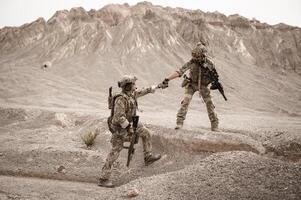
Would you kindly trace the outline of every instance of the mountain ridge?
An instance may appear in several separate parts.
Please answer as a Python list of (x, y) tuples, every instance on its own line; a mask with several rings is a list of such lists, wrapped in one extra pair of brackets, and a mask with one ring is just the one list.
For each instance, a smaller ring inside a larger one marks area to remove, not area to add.
[[(217, 44), (213, 43), (223, 36), (217, 33), (220, 31), (227, 31), (227, 37), (231, 40), (231, 34), (236, 34), (244, 37), (249, 35), (249, 33), (255, 37), (259, 34), (268, 34), (279, 41), (272, 41), (275, 46), (286, 42), (276, 38), (285, 35), (290, 34), (293, 39), (287, 39), (289, 43), (294, 43), (298, 52), (301, 52), (301, 48), (299, 43), (301, 30), (300, 28), (289, 26), (281, 23), (273, 26), (258, 21), (254, 19), (250, 20), (237, 14), (226, 16), (217, 12), (211, 13), (205, 13), (199, 10), (190, 10), (186, 9), (155, 6), (148, 2), (144, 2), (131, 6), (125, 4), (121, 5), (117, 4), (110, 4), (98, 10), (93, 10), (87, 11), (81, 7), (58, 11), (46, 22), (42, 17), (31, 23), (23, 25), (17, 28), (6, 28), (0, 29), (0, 41), (2, 54), (8, 54), (16, 50), (16, 48), (23, 48), (40, 42), (40, 48), (49, 49), (53, 51), (43, 50), (44, 54), (39, 57), (50, 56), (53, 60), (62, 59), (52, 55), (58, 45), (69, 45), (74, 52), (72, 53), (68, 52), (64, 57), (68, 57), (77, 53), (84, 49), (89, 52), (94, 52), (99, 49), (103, 50), (118, 43), (115, 39), (123, 36), (119, 34), (113, 35), (109, 32), (116, 30), (116, 26), (121, 28), (116, 32), (120, 32), (129, 27), (123, 27), (123, 23), (130, 25), (131, 23), (139, 27), (130, 27), (139, 38), (148, 32), (152, 32), (146, 27), (143, 27), (139, 34), (139, 28), (150, 25), (154, 27), (154, 23), (159, 23), (159, 29), (167, 29), (158, 36), (154, 38), (144, 37), (145, 41), (144, 48), (154, 45), (153, 41), (159, 41), (165, 47), (164, 41), (179, 43), (186, 48), (191, 48), (194, 44), (200, 40), (210, 41), (210, 45), (213, 49)], [(301, 61), (300, 57), (290, 58), (281, 63), (287, 68), (295, 69), (300, 65)], [(235, 41), (231, 45), (241, 49), (238, 51), (244, 51), (245, 47), (244, 41)], [(290, 57), (293, 52), (284, 45), (281, 54), (286, 54), (286, 57)], [(250, 52), (265, 46), (270, 46), (270, 40), (261, 45), (247, 50)], [(227, 50), (227, 45), (223, 44), (225, 42), (219, 41), (223, 46), (217, 47)], [(57, 38), (52, 38), (56, 37), (60, 40), (55, 44), (50, 44)], [(268, 65), (280, 65), (280, 63), (269, 62)], [(256, 57), (256, 61), (262, 62), (264, 59)], [(125, 45), (130, 49), (135, 47), (135, 45)], [(211, 38), (214, 33), (218, 38)], [(254, 37), (251, 41), (245, 41), (254, 43)], [(280, 56), (282, 60), (285, 60), (284, 56)], [(271, 52), (272, 55), (277, 52)], [(71, 38), (75, 38), (74, 42)], [(140, 41), (132, 41), (137, 43)], [(268, 37), (264, 40), (269, 40)]]
[[(82, 8), (58, 11), (47, 21), (42, 18), (18, 28), (8, 28), (0, 30), (0, 65), (4, 72), (2, 81), (12, 88), (3, 88), (4, 101), (23, 102), (17, 98), (12, 97), (18, 93), (24, 93), (8, 77), (18, 77), (27, 74), (26, 86), (31, 88), (30, 94), (39, 96), (51, 105), (59, 105), (48, 98), (52, 91), (58, 93), (61, 86), (55, 84), (55, 79), (63, 79), (62, 83), (66, 84), (67, 103), (60, 99), (60, 106), (74, 105), (71, 96), (78, 95), (78, 90), (72, 83), (86, 91), (86, 95), (91, 99), (98, 91), (96, 98), (105, 97), (107, 88), (123, 74), (128, 73), (136, 74), (143, 85), (151, 84), (161, 81), (170, 73), (178, 68), (191, 58), (191, 49), (200, 39), (208, 44), (209, 54), (215, 62), (227, 95), (233, 101), (232, 105), (222, 104), (218, 97), (217, 103), (222, 105), (223, 109), (230, 110), (238, 107), (285, 113), (296, 115), (301, 112), (300, 96), (301, 86), (300, 82), (301, 66), (301, 29), (292, 27), (282, 24), (271, 26), (253, 19), (252, 20), (236, 15), (226, 16), (217, 12), (211, 13), (205, 13), (199, 10), (191, 10), (158, 6), (147, 2), (143, 2), (132, 6), (125, 4), (110, 4), (98, 10), (86, 11)], [(167, 101), (174, 101), (174, 95), (179, 99), (181, 93), (180, 88), (174, 89), (171, 82), (170, 94), (166, 94), (157, 99), (155, 103), (161, 103), (163, 98)], [(46, 61), (53, 63), (52, 67), (43, 74), (37, 70)], [(49, 77), (53, 78), (45, 90), (44, 86), (36, 84), (36, 80), (49, 82)], [(78, 101), (88, 106), (80, 95)], [(165, 107), (172, 104), (164, 103)], [(290, 97), (289, 104), (286, 97)]]

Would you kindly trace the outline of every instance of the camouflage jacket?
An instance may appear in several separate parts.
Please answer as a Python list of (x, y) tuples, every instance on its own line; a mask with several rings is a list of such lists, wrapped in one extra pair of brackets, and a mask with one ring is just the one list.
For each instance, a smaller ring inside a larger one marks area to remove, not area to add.
[(113, 125), (116, 129), (117, 130), (121, 128), (122, 129), (126, 128), (132, 121), (132, 116), (136, 115), (136, 111), (138, 107), (137, 100), (137, 98), (141, 97), (145, 95), (153, 92), (152, 87), (147, 87), (149, 88), (142, 88), (144, 89), (134, 91), (132, 94), (128, 94), (123, 92), (119, 93), (121, 94), (120, 96), (116, 98), (115, 102), (114, 111), (114, 115), (112, 119), (112, 123)]
[(191, 78), (192, 82), (191, 84), (201, 86), (199, 85), (203, 85), (207, 86), (210, 82), (207, 77), (208, 77), (208, 70), (211, 70), (215, 68), (212, 59), (208, 57), (207, 57), (203, 60), (205, 61), (199, 62), (197, 59), (193, 58), (182, 66), (182, 67), (177, 70), (177, 72), (181, 77), (187, 70), (191, 70), (189, 72), (189, 77)]

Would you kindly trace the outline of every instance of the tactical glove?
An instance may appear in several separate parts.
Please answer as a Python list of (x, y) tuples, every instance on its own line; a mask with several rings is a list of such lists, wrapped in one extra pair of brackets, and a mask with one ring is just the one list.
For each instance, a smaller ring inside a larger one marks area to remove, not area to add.
[(133, 128), (131, 124), (131, 123), (126, 127), (127, 133), (131, 134), (135, 131), (133, 131)]
[(160, 85), (160, 88), (164, 89), (168, 87), (168, 85), (169, 79), (165, 78)]

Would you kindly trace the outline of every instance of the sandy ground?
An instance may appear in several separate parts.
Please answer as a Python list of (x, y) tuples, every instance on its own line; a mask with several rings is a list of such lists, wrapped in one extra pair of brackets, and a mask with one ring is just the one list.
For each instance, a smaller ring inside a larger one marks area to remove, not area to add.
[(278, 160), (270, 159), (247, 152), (229, 152), (227, 153), (218, 153), (210, 156), (184, 169), (173, 172), (166, 173), (145, 178), (140, 178), (119, 187), (113, 189), (99, 188), (95, 184), (89, 183), (72, 182), (31, 178), (25, 178), (5, 176), (0, 176), (0, 195), (1, 199), (128, 199), (126, 196), (128, 190), (135, 188), (139, 191), (139, 195), (134, 199), (300, 199), (300, 190), (301, 170), (300, 165), (284, 163)]
[[(127, 199), (126, 195), (128, 190), (134, 188), (138, 190), (140, 194), (134, 199), (299, 199), (301, 195), (300, 183), (301, 177), (301, 144), (300, 132), (301, 127), (299, 118), (292, 117), (264, 116), (259, 113), (246, 115), (242, 121), (241, 116), (220, 113), (221, 131), (216, 133), (209, 130), (207, 116), (203, 113), (191, 111), (183, 130), (176, 131), (172, 128), (174, 124), (174, 111), (165, 111), (161, 118), (149, 109), (140, 114), (143, 122), (149, 122), (145, 125), (152, 130), (154, 152), (161, 153), (162, 159), (150, 166), (144, 167), (142, 149), (139, 143), (130, 168), (125, 167), (127, 152), (123, 151), (118, 161), (114, 166), (112, 178), (117, 187), (112, 189), (97, 188), (96, 183), (105, 158), (109, 150), (110, 133), (107, 129), (104, 116), (107, 112), (96, 114), (87, 114), (76, 112), (62, 112), (48, 110), (21, 108), (1, 108), (0, 167), (0, 199)], [(100, 131), (93, 148), (86, 148), (80, 136), (89, 131), (94, 131), (97, 127)]]

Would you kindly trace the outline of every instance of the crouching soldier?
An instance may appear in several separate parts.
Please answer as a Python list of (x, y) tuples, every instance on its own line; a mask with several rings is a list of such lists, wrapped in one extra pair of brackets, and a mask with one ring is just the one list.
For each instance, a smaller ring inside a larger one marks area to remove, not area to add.
[[(118, 83), (118, 85), (122, 90), (120, 94), (115, 95), (112, 101), (112, 110), (111, 115), (108, 119), (108, 124), (109, 128), (112, 133), (111, 143), (112, 147), (106, 159), (104, 166), (103, 166), (100, 178), (98, 182), (98, 186), (105, 187), (114, 187), (113, 183), (109, 180), (110, 178), (112, 165), (117, 159), (122, 149), (124, 148), (123, 143), (130, 141), (133, 134), (132, 121), (133, 116), (136, 116), (136, 112), (138, 105), (136, 99), (147, 94), (155, 92), (156, 86), (152, 86), (141, 90), (136, 90), (135, 83), (137, 79), (135, 76), (125, 75)], [(149, 130), (145, 126), (140, 123), (139, 122), (135, 132), (142, 138), (144, 157), (144, 161), (146, 166), (160, 159), (162, 155), (153, 155), (152, 152), (151, 135)]]

